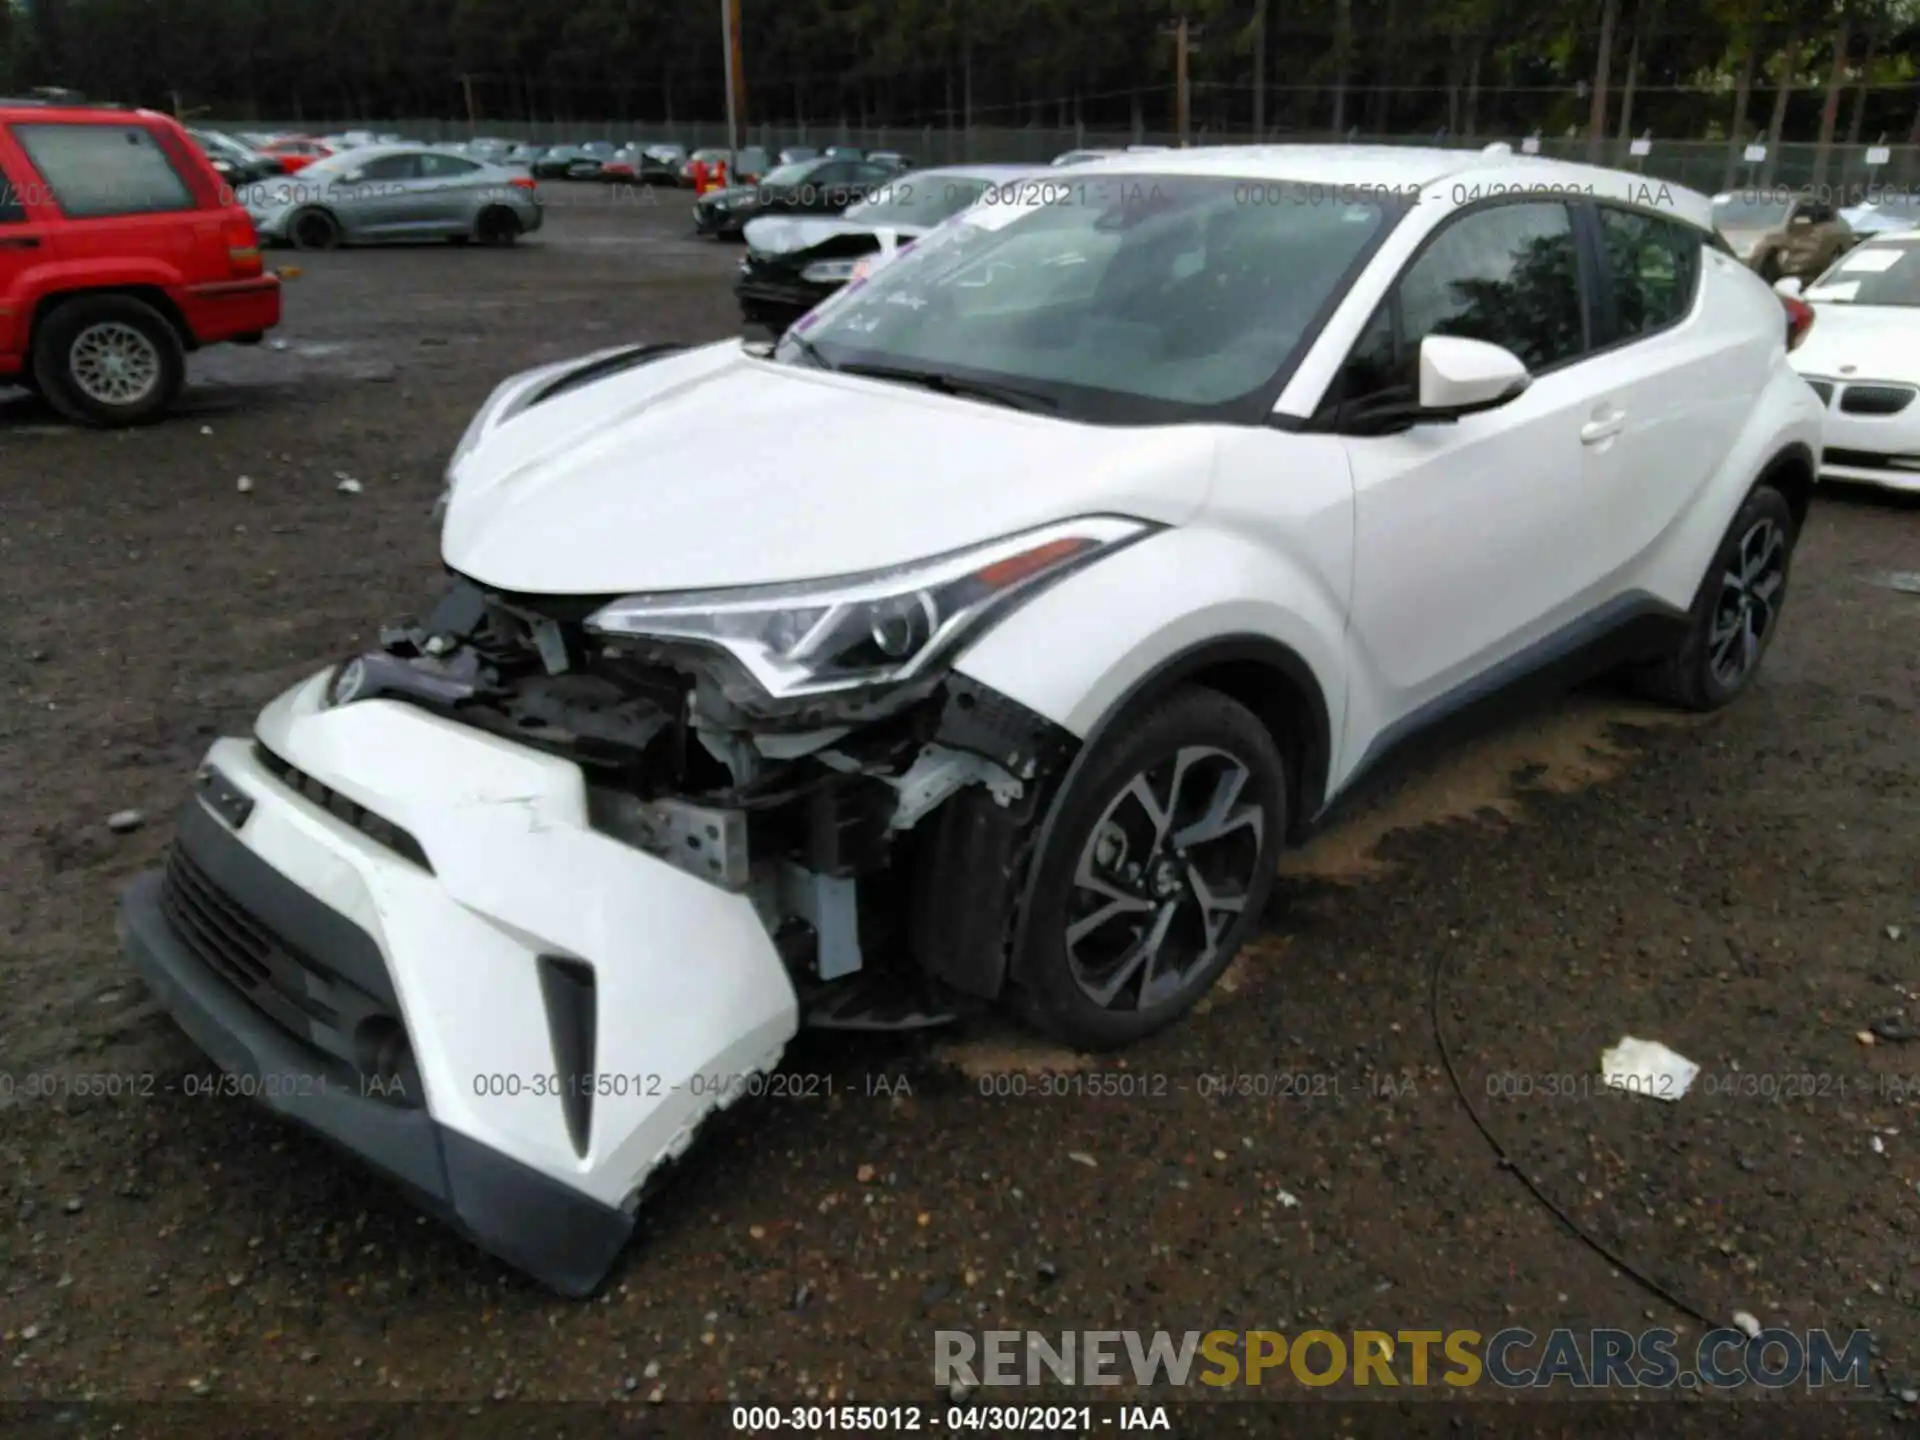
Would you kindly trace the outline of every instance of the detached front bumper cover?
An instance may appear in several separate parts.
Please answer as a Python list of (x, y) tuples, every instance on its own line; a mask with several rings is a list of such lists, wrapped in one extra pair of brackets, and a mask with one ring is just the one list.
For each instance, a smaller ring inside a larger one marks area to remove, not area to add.
[[(255, 1006), (186, 945), (165, 912), (166, 876), (156, 871), (136, 878), (123, 892), (118, 919), (122, 951), (191, 1040), (266, 1107), (324, 1137), (397, 1184), (421, 1207), (501, 1259), (570, 1297), (584, 1297), (596, 1289), (630, 1238), (635, 1219), (622, 1209), (605, 1206), (434, 1120), (426, 1109), (394, 1104), (353, 1069), (302, 1043)], [(180, 815), (177, 844), (181, 855), (278, 934), (298, 934), (314, 958), (338, 976), (363, 978), (376, 989), (382, 961), (371, 936), (285, 878), (241, 843), (195, 798)]]

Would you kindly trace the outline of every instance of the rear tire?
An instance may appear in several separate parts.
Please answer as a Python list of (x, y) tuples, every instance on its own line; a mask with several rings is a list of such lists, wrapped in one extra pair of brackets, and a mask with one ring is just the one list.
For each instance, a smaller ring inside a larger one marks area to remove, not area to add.
[(1023, 949), (1014, 966), (1019, 988), (1014, 1001), (1038, 1025), (1080, 1049), (1107, 1050), (1133, 1043), (1178, 1021), (1210, 989), (1258, 923), (1273, 886), (1287, 819), (1285, 759), (1264, 724), (1243, 705), (1217, 692), (1190, 686), (1171, 693), (1099, 741), (1060, 807), (1047, 850), (1037, 859)]
[(286, 233), (295, 249), (305, 251), (329, 251), (339, 248), (345, 238), (338, 220), (328, 210), (309, 208), (296, 213), (288, 222)]
[(172, 409), (185, 383), (185, 348), (170, 322), (150, 305), (126, 295), (81, 296), (58, 306), (40, 325), (32, 348), (34, 380), (46, 400), (65, 417), (94, 428), (119, 428), (152, 423)]
[(481, 245), (493, 248), (510, 247), (518, 241), (522, 232), (519, 219), (513, 212), (502, 207), (495, 206), (482, 211), (475, 221), (475, 237)]
[(1633, 674), (1634, 687), (1648, 698), (1701, 714), (1725, 707), (1749, 687), (1776, 632), (1786, 598), (1793, 549), (1797, 539), (1791, 508), (1781, 492), (1763, 484), (1756, 487), (1742, 504), (1701, 580), (1683, 636), (1671, 651)]

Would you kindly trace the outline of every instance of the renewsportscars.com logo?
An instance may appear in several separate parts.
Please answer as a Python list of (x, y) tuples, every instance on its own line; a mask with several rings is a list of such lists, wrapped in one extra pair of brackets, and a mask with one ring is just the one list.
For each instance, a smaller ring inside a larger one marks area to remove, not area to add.
[(1474, 1330), (1307, 1331), (1291, 1335), (1276, 1331), (1145, 1332), (1135, 1331), (936, 1331), (935, 1379), (941, 1387), (1070, 1385), (1207, 1386), (1496, 1387), (1505, 1390), (1733, 1389), (1749, 1383), (1776, 1390), (1792, 1387), (1872, 1386), (1870, 1332), (1855, 1330), (1841, 1340), (1825, 1331), (1715, 1329), (1688, 1346), (1674, 1330), (1556, 1329), (1541, 1335), (1517, 1326), (1486, 1335)]

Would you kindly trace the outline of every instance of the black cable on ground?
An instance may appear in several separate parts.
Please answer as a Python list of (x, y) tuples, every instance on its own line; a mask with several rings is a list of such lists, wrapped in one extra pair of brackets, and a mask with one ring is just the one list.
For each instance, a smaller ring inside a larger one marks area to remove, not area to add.
[(1682, 1298), (1585, 1229), (1531, 1179), (1488, 1126), (1460, 1078), (1441, 1026), (1441, 1000), (1449, 950), (1441, 949), (1432, 966), (1430, 989), (1430, 1019), (1434, 1040), (1453, 1087), (1470, 1118), (1507, 1170), (1513, 1173), (1540, 1204), (1547, 1208), (1576, 1238), (1656, 1297), (1711, 1329), (1729, 1328), (1726, 1321), (1714, 1318), (1702, 1308)]

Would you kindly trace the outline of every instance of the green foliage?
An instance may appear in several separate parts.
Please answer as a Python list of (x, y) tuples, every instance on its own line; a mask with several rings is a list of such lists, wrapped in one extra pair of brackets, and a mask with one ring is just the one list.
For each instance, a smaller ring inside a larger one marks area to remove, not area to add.
[[(482, 122), (540, 121), (624, 130), (725, 116), (719, 6), (712, 0), (34, 0), (0, 0), (0, 87), (58, 83), (104, 98), (245, 118), (347, 122), (464, 117), (470, 90)], [(1094, 127), (1127, 127), (1137, 102), (1152, 128), (1172, 125), (1174, 61), (1166, 26), (1183, 7), (1194, 27), (1193, 113), (1196, 130), (1232, 131), (1251, 122), (1256, 0), (834, 0), (740, 0), (750, 121), (941, 126), (971, 98), (976, 124), (1058, 126), (1064, 109)], [(1329, 123), (1335, 87), (1345, 85), (1348, 123), (1370, 119), (1386, 94), (1393, 129), (1420, 134), (1463, 114), (1467, 75), (1478, 79), (1471, 119), (1481, 133), (1560, 133), (1587, 120), (1582, 86), (1594, 76), (1600, 8), (1589, 0), (1267, 0), (1264, 36), (1268, 124), (1308, 132)], [(1757, 46), (1756, 91), (1768, 87), (1791, 32), (1801, 39), (1795, 84), (1824, 85), (1838, 16), (1846, 5), (1854, 35), (1876, 37), (1873, 72), (1848, 75), (1871, 85), (1866, 129), (1907, 131), (1914, 108), (1912, 56), (1920, 49), (1920, 0), (1620, 0), (1612, 85), (1623, 84), (1630, 40), (1645, 21), (1633, 123), (1679, 139), (1725, 125), (1734, 78)], [(1343, 63), (1334, 40), (1343, 6), (1352, 19), (1352, 55)], [(1811, 133), (1796, 103), (1788, 130)]]

